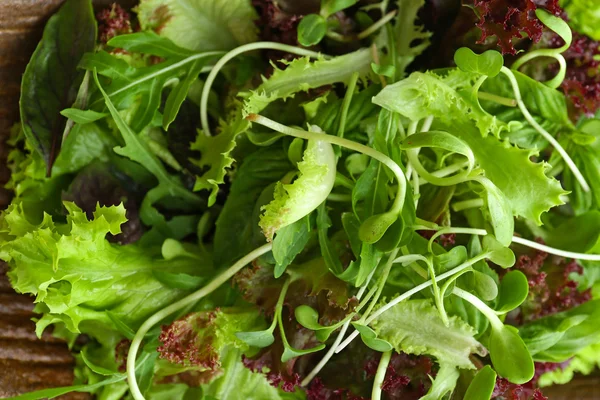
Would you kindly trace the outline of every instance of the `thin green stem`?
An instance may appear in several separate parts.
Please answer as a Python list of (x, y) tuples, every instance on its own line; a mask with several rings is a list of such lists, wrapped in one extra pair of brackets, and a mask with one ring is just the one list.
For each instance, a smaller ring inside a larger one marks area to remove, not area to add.
[(456, 212), (462, 211), (467, 209), (478, 208), (483, 207), (484, 203), (483, 199), (479, 198), (475, 198), (477, 199), (471, 199), (458, 202), (452, 204), (452, 209)]
[(287, 291), (292, 280), (289, 277), (285, 282), (281, 290), (275, 309), (275, 318), (279, 326), (280, 333), (283, 343), (285, 347), (291, 347), (288, 342), (285, 332), (283, 324), (282, 315), (282, 311), (284, 302)]
[(274, 42), (256, 42), (237, 47), (226, 54), (217, 62), (207, 77), (206, 81), (201, 94), (200, 104), (201, 124), (203, 133), (209, 137), (211, 134), (208, 119), (208, 100), (211, 88), (219, 72), (226, 63), (237, 56), (243, 53), (256, 50), (267, 49), (277, 50), (294, 54), (316, 58), (323, 56), (319, 53), (297, 47)]
[(390, 362), (393, 350), (390, 350), (382, 353), (373, 384), (371, 400), (381, 400), (382, 385), (384, 381), (388, 366)]
[(356, 86), (359, 76), (359, 72), (354, 72), (349, 80), (344, 98), (342, 104), (339, 126), (338, 125), (337, 136), (344, 137), (346, 121), (349, 109)]
[(370, 26), (361, 32), (355, 35), (343, 35), (336, 32), (330, 31), (326, 31), (326, 36), (331, 39), (339, 42), (346, 43), (352, 42), (366, 38), (378, 30), (390, 21), (396, 15), (397, 11), (393, 10), (385, 15), (380, 19)]
[(533, 126), (535, 130), (543, 136), (559, 153), (585, 192), (589, 192), (590, 188), (585, 179), (569, 155), (556, 139), (537, 123), (528, 110), (522, 100), (520, 90), (515, 77), (512, 71), (506, 67), (502, 67), (501, 72), (507, 76), (512, 86), (517, 103), (526, 120)]
[(397, 12), (398, 11), (394, 10), (384, 15), (381, 19), (380, 19), (372, 25), (363, 31), (359, 33), (356, 37), (360, 40), (365, 38), (369, 36), (378, 30), (386, 24), (393, 19)]
[(457, 296), (462, 298), (470, 303), (486, 316), (490, 323), (494, 329), (503, 329), (503, 324), (493, 309), (492, 309), (476, 296), (468, 292), (457, 287), (454, 287), (452, 293)]
[(447, 227), (440, 229), (429, 239), (428, 246), (428, 251), (433, 254), (433, 244), (436, 239), (442, 235), (451, 233), (468, 234), (481, 235), (483, 231), (483, 235), (487, 235), (487, 231), (482, 229), (468, 228), (460, 228)]
[[(470, 161), (463, 161), (465, 162), (460, 162), (452, 164), (444, 168), (428, 173), (437, 178), (442, 178), (454, 173), (470, 165)], [(424, 178), (422, 176), (420, 179), (420, 185), (425, 185), (431, 183)]]
[(399, 248), (393, 250), (390, 254), (376, 285), (377, 286), (377, 290), (375, 295), (371, 301), (367, 309), (363, 314), (361, 318), (361, 322), (365, 320), (371, 312), (377, 303), (380, 297), (392, 267), (395, 261), (395, 259), (399, 251)]
[(377, 160), (389, 168), (394, 174), (398, 183), (398, 187), (396, 196), (390, 210), (391, 213), (399, 214), (402, 209), (406, 195), (407, 185), (406, 179), (402, 170), (393, 160), (384, 154), (374, 149), (356, 142), (343, 138), (326, 134), (310, 132), (285, 126), (263, 116), (256, 114), (250, 114), (247, 118), (248, 120), (270, 128), (276, 131), (290, 136), (297, 137), (308, 140), (320, 140), (352, 150), (364, 154)]
[[(512, 236), (512, 242), (517, 243), (532, 248), (551, 254), (563, 257), (591, 261), (600, 261), (600, 254), (590, 254), (573, 252), (554, 248), (529, 240), (516, 236)], [(483, 229), (457, 227), (453, 228), (442, 228), (442, 229), (420, 223), (420, 228), (424, 230), (436, 230), (441, 229), (431, 238), (434, 239), (442, 234), (450, 233), (471, 234), (480, 236), (484, 236), (489, 233)]]
[(327, 197), (328, 202), (329, 201), (340, 202), (351, 202), (352, 200), (352, 195), (348, 194), (344, 194), (330, 193)]
[(512, 70), (517, 70), (526, 63), (538, 57), (547, 57), (555, 59), (559, 64), (559, 70), (556, 76), (543, 83), (546, 85), (554, 89), (558, 88), (565, 78), (567, 68), (566, 61), (563, 55), (561, 53), (567, 49), (562, 47), (557, 49), (539, 49), (532, 51), (526, 53), (514, 62), (511, 67)]
[[(307, 386), (311, 381), (322, 369), (328, 362), (335, 353), (336, 349), (343, 339), (350, 325), (351, 319), (350, 319), (344, 323), (338, 335), (326, 354), (307, 376), (304, 379), (301, 383), (302, 388), (303, 387)], [(356, 296), (359, 301), (364, 294), (375, 272), (375, 268), (369, 275), (364, 285), (359, 290)], [(375, 285), (369, 292), (363, 301), (358, 306), (356, 310), (357, 312), (365, 306), (377, 288)]]
[(483, 92), (479, 91), (477, 94), (478, 98), (482, 100), (486, 100), (494, 102), (498, 104), (499, 104), (510, 107), (516, 107), (517, 105), (517, 101), (513, 99), (500, 96), (491, 93)]
[(144, 400), (144, 397), (140, 390), (136, 380), (135, 371), (136, 356), (145, 335), (151, 328), (165, 318), (174, 313), (197, 301), (211, 293), (227, 281), (240, 270), (249, 263), (272, 249), (272, 243), (268, 243), (249, 253), (217, 276), (206, 286), (157, 312), (145, 321), (138, 330), (133, 339), (127, 355), (127, 374), (129, 386), (131, 394), (135, 400)]
[(341, 186), (350, 190), (353, 190), (355, 185), (354, 181), (353, 181), (349, 178), (343, 175), (338, 172), (336, 172), (336, 174), (334, 186)]

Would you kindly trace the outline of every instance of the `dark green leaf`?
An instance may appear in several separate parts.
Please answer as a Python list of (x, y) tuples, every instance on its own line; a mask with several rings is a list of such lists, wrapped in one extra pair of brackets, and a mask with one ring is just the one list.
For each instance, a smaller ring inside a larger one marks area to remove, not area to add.
[(392, 350), (393, 346), (388, 342), (382, 339), (377, 338), (376, 332), (371, 328), (365, 325), (357, 323), (352, 323), (355, 329), (360, 333), (363, 343), (370, 348), (376, 351), (380, 352), (384, 352)]
[(322, 255), (329, 270), (335, 274), (338, 274), (342, 272), (342, 266), (338, 256), (328, 236), (328, 230), (331, 226), (331, 221), (327, 213), (326, 202), (323, 202), (317, 209), (317, 227), (319, 243)]
[(164, 130), (168, 130), (169, 126), (175, 119), (189, 91), (192, 84), (196, 81), (201, 70), (205, 65), (204, 60), (195, 60), (189, 67), (184, 78), (172, 89), (167, 98), (163, 112), (163, 119), (162, 124)]
[(202, 283), (206, 281), (207, 277), (195, 276), (191, 275), (182, 273), (175, 273), (164, 271), (158, 270), (153, 271), (153, 275), (156, 279), (167, 287), (177, 289), (191, 290), (199, 288), (202, 284)]
[(238, 332), (235, 334), (237, 338), (243, 341), (249, 345), (260, 348), (264, 348), (269, 346), (274, 343), (275, 339), (273, 333), (274, 328), (274, 324), (273, 326), (266, 330), (261, 331), (249, 332)]
[(76, 98), (77, 92), (85, 73), (77, 68), (78, 64), (84, 53), (93, 51), (96, 39), (96, 24), (90, 0), (69, 0), (47, 22), (42, 39), (35, 50), (23, 76), (21, 89), (20, 110), (22, 126), (28, 142), (43, 158), (47, 166), (47, 174), (49, 174), (53, 163), (57, 156), (61, 146), (63, 129), (67, 120), (59, 112), (71, 106)]
[(327, 31), (327, 21), (322, 16), (315, 14), (310, 14), (303, 17), (298, 27), (298, 41), (301, 45), (309, 47), (319, 43), (325, 35)]
[(516, 270), (512, 271), (509, 271), (502, 279), (500, 284), (498, 304), (496, 310), (500, 313), (506, 313), (520, 306), (527, 297), (529, 290), (529, 286), (527, 278), (521, 271)]
[(108, 41), (109, 46), (126, 50), (130, 52), (135, 52), (167, 58), (172, 57), (179, 57), (184, 58), (195, 54), (193, 51), (182, 48), (174, 44), (171, 40), (164, 36), (161, 36), (150, 30), (129, 34), (116, 36)]
[(113, 323), (119, 332), (128, 339), (131, 340), (134, 338), (136, 332), (123, 321), (117, 315), (112, 312), (107, 310), (106, 313), (109, 318)]
[(462, 400), (490, 400), (496, 383), (496, 373), (488, 364), (481, 369), (477, 373), (470, 384)]
[(72, 120), (78, 124), (85, 124), (99, 120), (107, 116), (107, 113), (102, 113), (91, 110), (82, 110), (75, 108), (68, 108), (61, 111), (60, 114)]
[(342, 224), (349, 240), (352, 251), (356, 259), (358, 259), (360, 255), (361, 247), (362, 243), (358, 235), (359, 230), (360, 226), (360, 222), (353, 213), (342, 213)]
[(281, 357), (281, 362), (286, 362), (294, 358), (309, 354), (323, 350), (326, 346), (325, 344), (321, 344), (312, 348), (306, 349), (298, 349), (287, 346), (284, 346), (284, 351)]
[(310, 214), (291, 224), (279, 229), (273, 241), (273, 255), (277, 263), (274, 270), (274, 274), (275, 278), (279, 278), (285, 271), (287, 267), (304, 248), (311, 237)]
[(321, 14), (325, 16), (329, 16), (352, 6), (357, 3), (358, 0), (323, 0), (321, 3)]
[(500, 376), (505, 378), (512, 383), (521, 384), (528, 382), (534, 375), (535, 370), (533, 360), (525, 344), (519, 335), (518, 331), (514, 326), (504, 325), (501, 329), (492, 329), (489, 339), (489, 349), (491, 358), (494, 368)]

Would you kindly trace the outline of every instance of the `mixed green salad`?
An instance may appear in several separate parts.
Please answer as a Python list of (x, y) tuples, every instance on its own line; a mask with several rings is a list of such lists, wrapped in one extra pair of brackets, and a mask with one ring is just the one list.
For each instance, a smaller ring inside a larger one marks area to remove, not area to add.
[(50, 398), (74, 391), (92, 393), (97, 399), (306, 399), (311, 400), (392, 399), (544, 399), (543, 386), (568, 382), (576, 373), (589, 373), (600, 363), (600, 113), (600, 4), (591, 0), (402, 0), (142, 0), (129, 12), (117, 5), (94, 11), (90, 0), (67, 0), (49, 21), (23, 76), (20, 104), (21, 120), (12, 130), (10, 157), (12, 204), (0, 214), (0, 258), (7, 263), (14, 290), (35, 296), (38, 336), (48, 329), (68, 343), (76, 359), (74, 386), (23, 394), (18, 399)]

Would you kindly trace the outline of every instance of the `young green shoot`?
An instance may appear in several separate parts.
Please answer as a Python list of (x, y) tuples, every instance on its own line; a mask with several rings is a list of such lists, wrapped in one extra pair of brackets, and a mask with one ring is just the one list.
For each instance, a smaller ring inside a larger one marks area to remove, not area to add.
[(398, 184), (396, 196), (389, 211), (371, 216), (364, 221), (360, 228), (359, 235), (362, 241), (368, 243), (374, 243), (378, 241), (386, 231), (397, 219), (403, 207), (406, 195), (407, 185), (406, 178), (403, 171), (392, 159), (380, 152), (372, 148), (347, 139), (331, 135), (315, 133), (289, 127), (257, 114), (249, 114), (246, 119), (272, 129), (283, 134), (308, 140), (314, 139), (323, 141), (349, 149), (364, 154), (377, 160), (389, 168), (395, 176)]
[(560, 145), (558, 141), (540, 125), (535, 120), (529, 112), (522, 99), (519, 87), (515, 76), (511, 70), (503, 66), (501, 70), (502, 73), (507, 76), (511, 84), (517, 104), (522, 113), (525, 118), (537, 132), (541, 134), (558, 152), (585, 192), (589, 192), (590, 188), (588, 184), (580, 171), (564, 148)]
[(314, 58), (323, 57), (322, 54), (294, 46), (287, 45), (275, 42), (256, 42), (237, 47), (226, 54), (216, 63), (207, 77), (201, 94), (200, 105), (201, 126), (203, 133), (207, 136), (211, 136), (210, 128), (208, 118), (208, 100), (211, 88), (219, 72), (227, 62), (241, 54), (256, 50), (276, 50), (290, 53), (302, 56), (306, 56)]
[(136, 400), (145, 400), (145, 399), (139, 388), (135, 375), (136, 365), (136, 358), (138, 351), (145, 336), (152, 327), (167, 317), (194, 303), (213, 292), (226, 282), (244, 267), (251, 262), (262, 255), (272, 250), (272, 244), (268, 243), (255, 249), (240, 259), (230, 267), (215, 277), (210, 283), (193, 293), (157, 312), (145, 321), (140, 327), (132, 340), (127, 356), (127, 377), (130, 390), (132, 397)]
[[(378, 309), (364, 321), (364, 326), (369, 324), (395, 305), (411, 297), (411, 296), (432, 285), (432, 281), (429, 280), (418, 285), (393, 299), (389, 302)], [(437, 282), (441, 281), (456, 274), (482, 260), (488, 257), (491, 252), (484, 252), (475, 257), (466, 261), (460, 265), (448, 271), (437, 276)], [(339, 353), (359, 335), (359, 331), (355, 331), (343, 342), (337, 346), (335, 353)]]
[(373, 384), (371, 400), (381, 400), (382, 385), (384, 381), (388, 366), (390, 362), (393, 350), (382, 353), (378, 367), (376, 373)]

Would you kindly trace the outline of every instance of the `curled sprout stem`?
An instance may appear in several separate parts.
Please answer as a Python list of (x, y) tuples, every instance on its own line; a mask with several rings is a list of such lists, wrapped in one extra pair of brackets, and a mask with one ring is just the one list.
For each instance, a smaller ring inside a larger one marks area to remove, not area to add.
[(585, 192), (589, 192), (590, 188), (587, 182), (571, 158), (565, 150), (554, 137), (538, 124), (529, 112), (522, 100), (520, 90), (514, 74), (511, 70), (503, 66), (501, 72), (507, 76), (511, 84), (518, 106), (525, 118), (534, 128), (540, 134), (557, 150)]
[(401, 168), (392, 159), (380, 152), (372, 148), (347, 139), (331, 135), (306, 131), (289, 127), (257, 114), (250, 114), (245, 118), (250, 121), (254, 122), (272, 129), (283, 134), (308, 140), (320, 140), (352, 150), (364, 154), (377, 160), (389, 168), (395, 176), (398, 183), (397, 193), (391, 208), (390, 213), (399, 214), (402, 209), (406, 195), (407, 185), (406, 178)]
[(314, 58), (323, 57), (323, 54), (289, 45), (273, 42), (256, 42), (237, 47), (224, 55), (214, 66), (208, 76), (202, 91), (200, 102), (200, 110), (202, 131), (207, 137), (211, 135), (208, 119), (208, 101), (211, 88), (218, 74), (224, 65), (232, 59), (243, 53), (256, 50), (266, 49), (283, 51), (302, 56), (306, 56)]
[(564, 50), (558, 49), (538, 49), (527, 53), (515, 61), (511, 67), (511, 69), (516, 70), (529, 61), (539, 57), (547, 57), (554, 58), (559, 64), (559, 71), (553, 78), (543, 83), (554, 89), (558, 88), (564, 80), (566, 75), (567, 65), (564, 56), (560, 53)]
[[(376, 319), (382, 314), (399, 303), (409, 298), (420, 291), (432, 285), (432, 281), (429, 280), (420, 284), (400, 295), (378, 309), (364, 321), (366, 326)], [(445, 279), (471, 266), (481, 260), (485, 259), (490, 254), (489, 252), (485, 252), (467, 261), (451, 270), (437, 276), (437, 282)], [(350, 336), (336, 348), (335, 353), (339, 353), (359, 335), (359, 332), (355, 330)]]
[(135, 400), (145, 400), (145, 399), (138, 386), (135, 374), (136, 356), (145, 335), (151, 328), (165, 318), (208, 295), (218, 288), (249, 263), (272, 249), (272, 243), (267, 243), (244, 256), (230, 267), (215, 277), (210, 283), (193, 293), (157, 312), (145, 321), (138, 330), (133, 339), (127, 355), (127, 374), (128, 382), (131, 394)]
[(502, 329), (503, 325), (502, 321), (499, 318), (495, 311), (488, 306), (481, 300), (476, 296), (464, 290), (454, 286), (452, 293), (457, 296), (462, 298), (470, 303), (480, 311), (487, 318), (494, 329)]
[(374, 380), (373, 384), (371, 400), (381, 400), (382, 385), (384, 381), (388, 366), (390, 362), (393, 350), (390, 350), (382, 353), (378, 366)]

